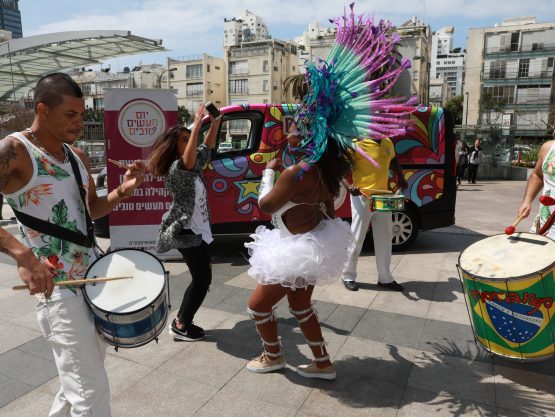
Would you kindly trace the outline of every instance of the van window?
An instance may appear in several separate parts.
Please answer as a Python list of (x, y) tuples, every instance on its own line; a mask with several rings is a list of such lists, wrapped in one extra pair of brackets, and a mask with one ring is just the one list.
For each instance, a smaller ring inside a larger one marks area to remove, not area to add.
[(249, 142), (250, 133), (253, 125), (251, 120), (243, 118), (233, 119), (223, 120), (219, 135), (219, 138), (217, 150), (218, 153), (223, 153), (231, 151), (240, 151), (249, 149), (251, 145)]
[[(263, 119), (263, 115), (259, 112), (240, 112), (242, 113), (228, 114), (224, 115), (218, 134), (217, 144), (215, 149), (216, 155), (226, 156), (244, 154), (254, 151), (261, 133)], [(203, 126), (199, 135), (199, 143), (203, 142), (204, 138), (208, 131), (210, 124), (209, 122)]]

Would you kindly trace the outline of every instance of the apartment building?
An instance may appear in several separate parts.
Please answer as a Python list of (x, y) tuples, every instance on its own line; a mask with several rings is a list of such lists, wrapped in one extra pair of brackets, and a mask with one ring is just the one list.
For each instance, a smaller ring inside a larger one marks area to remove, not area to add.
[(465, 88), (465, 98), (463, 123), (470, 125), (489, 126), (510, 126), (511, 135), (535, 138), (546, 137), (549, 125), (553, 125), (555, 38), (555, 22), (537, 23), (535, 16), (522, 18), (504, 19), (501, 25), (487, 28), (471, 29), (468, 36)]
[(204, 102), (211, 101), (218, 107), (224, 106), (227, 100), (226, 93), (226, 65), (224, 59), (204, 54), (194, 56), (178, 58), (169, 58), (167, 62), (167, 68), (170, 69), (172, 75), (169, 84), (172, 88), (176, 89), (178, 93), (178, 106), (184, 106), (192, 115), (197, 110), (199, 103)]
[(447, 101), (453, 97), (452, 90), (448, 82), (444, 78), (440, 76), (440, 77), (430, 79), (429, 104), (433, 106), (444, 106)]
[(432, 38), (430, 79), (442, 78), (446, 81), (451, 91), (450, 95), (453, 96), (461, 95), (463, 91), (464, 73), (465, 60), (466, 54), (458, 48), (453, 48), (454, 26), (446, 26), (433, 33)]
[(265, 40), (270, 38), (267, 27), (262, 18), (247, 10), (245, 10), (238, 16), (230, 19), (224, 18), (224, 34), (223, 39), (225, 48), (238, 45), (244, 42), (249, 42)]
[(303, 36), (295, 37), (294, 41), (298, 46), (297, 50), (299, 61), (299, 68), (302, 73), (305, 61), (311, 61), (315, 62), (319, 59), (326, 59), (335, 41), (337, 31), (336, 27), (321, 27), (318, 22), (309, 24), (307, 31), (303, 32)]
[(422, 22), (416, 17), (397, 27), (397, 31), (401, 38), (400, 43), (397, 48), (397, 52), (403, 57), (407, 58), (411, 61), (412, 66), (401, 74), (398, 81), (392, 90), (392, 94), (404, 96), (416, 96), (420, 104), (428, 105), (429, 101), (429, 95), (431, 43), (431, 30), (429, 25)]
[(251, 42), (226, 48), (225, 55), (226, 65), (228, 69), (228, 104), (281, 103), (292, 102), (291, 94), (286, 95), (283, 89), (283, 82), (288, 77), (299, 73), (297, 53), (297, 45), (291, 42), (272, 39), (267, 41)]

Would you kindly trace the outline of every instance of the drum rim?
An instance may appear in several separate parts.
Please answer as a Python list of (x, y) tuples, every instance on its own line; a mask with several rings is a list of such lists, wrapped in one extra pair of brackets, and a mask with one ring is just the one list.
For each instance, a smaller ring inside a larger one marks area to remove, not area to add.
[[(555, 260), (550, 264), (544, 268), (528, 274), (513, 277), (505, 278), (501, 278), (483, 277), (469, 272), (461, 266), (461, 257), (464, 252), (468, 247), (465, 250), (461, 251), (458, 257), (456, 266), (462, 271), (473, 278), (477, 278), (483, 281), (499, 282), (506, 281), (521, 281), (526, 280), (544, 273), (546, 271), (555, 268)], [(500, 233), (486, 237), (486, 239), (492, 237), (503, 235), (506, 233)], [(532, 235), (538, 235), (532, 233), (520, 232)], [(550, 240), (552, 239), (546, 238)]]
[[(165, 283), (160, 292), (155, 298), (154, 296), (152, 303), (159, 299), (163, 295), (169, 284), (166, 279), (167, 272), (165, 269), (163, 264), (156, 256), (149, 252), (142, 249), (128, 248), (121, 248), (111, 251), (103, 256), (96, 259), (88, 268), (83, 278), (88, 280), (87, 275), (94, 264), (105, 256), (124, 250), (129, 251), (129, 250), (134, 251), (143, 252), (149, 255), (155, 259), (161, 266), (164, 274), (164, 279)], [(148, 305), (138, 309), (131, 311), (123, 313), (114, 312), (106, 310), (97, 306), (96, 304), (92, 302), (87, 293), (85, 285), (82, 291), (86, 301), (88, 304), (94, 306), (94, 308), (104, 313), (120, 316), (130, 315), (135, 314), (145, 309)]]

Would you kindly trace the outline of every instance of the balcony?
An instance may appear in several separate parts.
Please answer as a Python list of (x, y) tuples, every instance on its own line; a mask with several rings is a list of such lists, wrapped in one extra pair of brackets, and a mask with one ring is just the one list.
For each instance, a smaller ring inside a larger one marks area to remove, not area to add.
[(499, 48), (490, 48), (484, 52), (484, 57), (487, 59), (514, 59), (529, 58), (546, 57), (550, 57), (554, 55), (555, 48), (555, 44), (543, 44), (542, 48), (538, 49), (532, 49), (513, 51), (508, 50)]
[(516, 75), (509, 75), (502, 78), (491, 78), (488, 76), (484, 77), (483, 82), (484, 86), (503, 85), (544, 85), (548, 86), (551, 85), (553, 77), (544, 72), (544, 73), (535, 76), (527, 77), (519, 77), (515, 74)]

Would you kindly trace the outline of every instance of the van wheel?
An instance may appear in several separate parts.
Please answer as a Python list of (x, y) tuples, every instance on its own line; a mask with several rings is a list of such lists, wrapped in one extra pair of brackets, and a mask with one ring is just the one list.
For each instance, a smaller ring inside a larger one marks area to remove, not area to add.
[(408, 249), (412, 244), (416, 238), (418, 233), (418, 220), (417, 216), (412, 208), (406, 206), (405, 211), (392, 213), (392, 225), (393, 229), (392, 246), (393, 251), (402, 251)]

